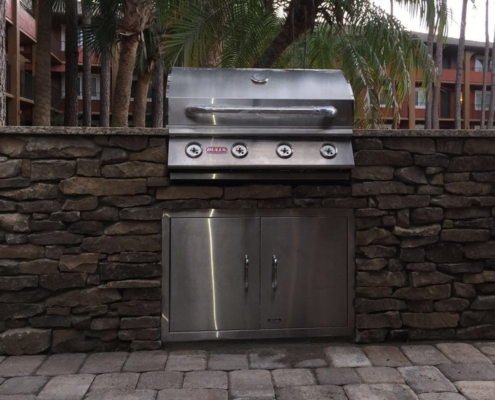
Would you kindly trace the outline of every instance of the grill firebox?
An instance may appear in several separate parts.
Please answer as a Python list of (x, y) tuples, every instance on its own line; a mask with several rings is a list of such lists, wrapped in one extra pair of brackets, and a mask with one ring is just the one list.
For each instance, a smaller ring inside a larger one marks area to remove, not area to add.
[(301, 179), (306, 180), (347, 179), (349, 170), (354, 164), (351, 140), (354, 108), (353, 94), (349, 84), (341, 72), (336, 70), (282, 70), (174, 68), (169, 77), (168, 87), (169, 115), (169, 166), (172, 180), (269, 180)]

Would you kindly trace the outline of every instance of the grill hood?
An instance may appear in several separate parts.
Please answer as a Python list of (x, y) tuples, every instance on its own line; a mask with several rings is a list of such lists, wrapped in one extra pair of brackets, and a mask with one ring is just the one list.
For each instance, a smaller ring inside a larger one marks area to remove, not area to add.
[(244, 134), (297, 136), (319, 135), (346, 136), (352, 134), (353, 112), (354, 100), (351, 87), (340, 70), (285, 70), (174, 68), (169, 76), (167, 89), (170, 136), (212, 135), (233, 137)]

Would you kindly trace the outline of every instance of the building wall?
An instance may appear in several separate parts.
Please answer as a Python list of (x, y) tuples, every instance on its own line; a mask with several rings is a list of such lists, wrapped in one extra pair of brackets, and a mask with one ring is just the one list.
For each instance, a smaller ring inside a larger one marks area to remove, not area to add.
[(251, 185), (241, 188), (237, 186), (169, 186), (165, 130), (100, 129), (88, 130), (99, 135), (84, 135), (76, 128), (34, 128), (21, 131), (6, 127), (0, 137), (0, 332), (0, 353), (15, 354), (123, 349), (154, 349), (160, 347), (161, 275), (161, 218), (164, 210), (216, 208), (228, 209), (313, 207), (354, 209), (356, 228), (356, 340), (361, 343), (389, 340), (454, 339), (479, 339), (495, 337), (495, 250), (494, 229), (495, 139), (481, 137), (495, 132), (442, 131), (435, 137), (392, 137), (405, 134), (417, 136), (421, 131), (395, 131), (356, 132), (354, 140), (356, 166), (352, 173), (352, 181), (343, 185)]

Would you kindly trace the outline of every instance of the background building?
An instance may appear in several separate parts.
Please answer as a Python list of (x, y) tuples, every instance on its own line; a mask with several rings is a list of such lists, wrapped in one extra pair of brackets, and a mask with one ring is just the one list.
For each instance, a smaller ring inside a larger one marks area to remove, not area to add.
[[(35, 72), (36, 19), (31, 0), (6, 0), (7, 60), (7, 125), (32, 125), (33, 105), (33, 76)], [(462, 126), (466, 129), (479, 129), (481, 117), (481, 97), (483, 73), (484, 42), (466, 41), (462, 99)], [(65, 83), (65, 28), (62, 15), (54, 15), (51, 36), (52, 82), (51, 94), (52, 114), (52, 124), (60, 126), (63, 122)], [(458, 40), (449, 38), (443, 54), (440, 108), (440, 128), (445, 129), (454, 128), (454, 88), (456, 76), (456, 60)], [(398, 128), (424, 128), (424, 123), (426, 102), (424, 90), (421, 86), (421, 77), (418, 73), (412, 84), (415, 90), (410, 93), (409, 99), (403, 103), (400, 111), (401, 121)], [(92, 125), (98, 125), (99, 119), (100, 91), (100, 66), (97, 59), (93, 59), (91, 84), (92, 96)], [(82, 35), (80, 34), (79, 70), (80, 68), (79, 92), (82, 93)], [(392, 111), (385, 118), (385, 127), (392, 128)], [(112, 85), (115, 81), (114, 64), (112, 64)], [(82, 113), (82, 94), (79, 98), (79, 109)], [(132, 115), (132, 97), (128, 115)], [(417, 34), (426, 41), (426, 34)], [(488, 86), (491, 81), (491, 74), (488, 73)], [(147, 97), (151, 102), (151, 89)]]

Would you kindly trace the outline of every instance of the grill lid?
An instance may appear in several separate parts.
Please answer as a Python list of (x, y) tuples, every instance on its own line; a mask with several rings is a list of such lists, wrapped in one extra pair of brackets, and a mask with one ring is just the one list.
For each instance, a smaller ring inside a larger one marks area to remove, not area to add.
[(335, 70), (284, 70), (173, 68), (168, 81), (167, 95), (169, 103), (169, 131), (171, 136), (198, 134), (233, 135), (253, 134), (268, 135), (272, 134), (299, 135), (317, 134), (348, 135), (352, 134), (354, 97), (351, 88), (341, 71)]

